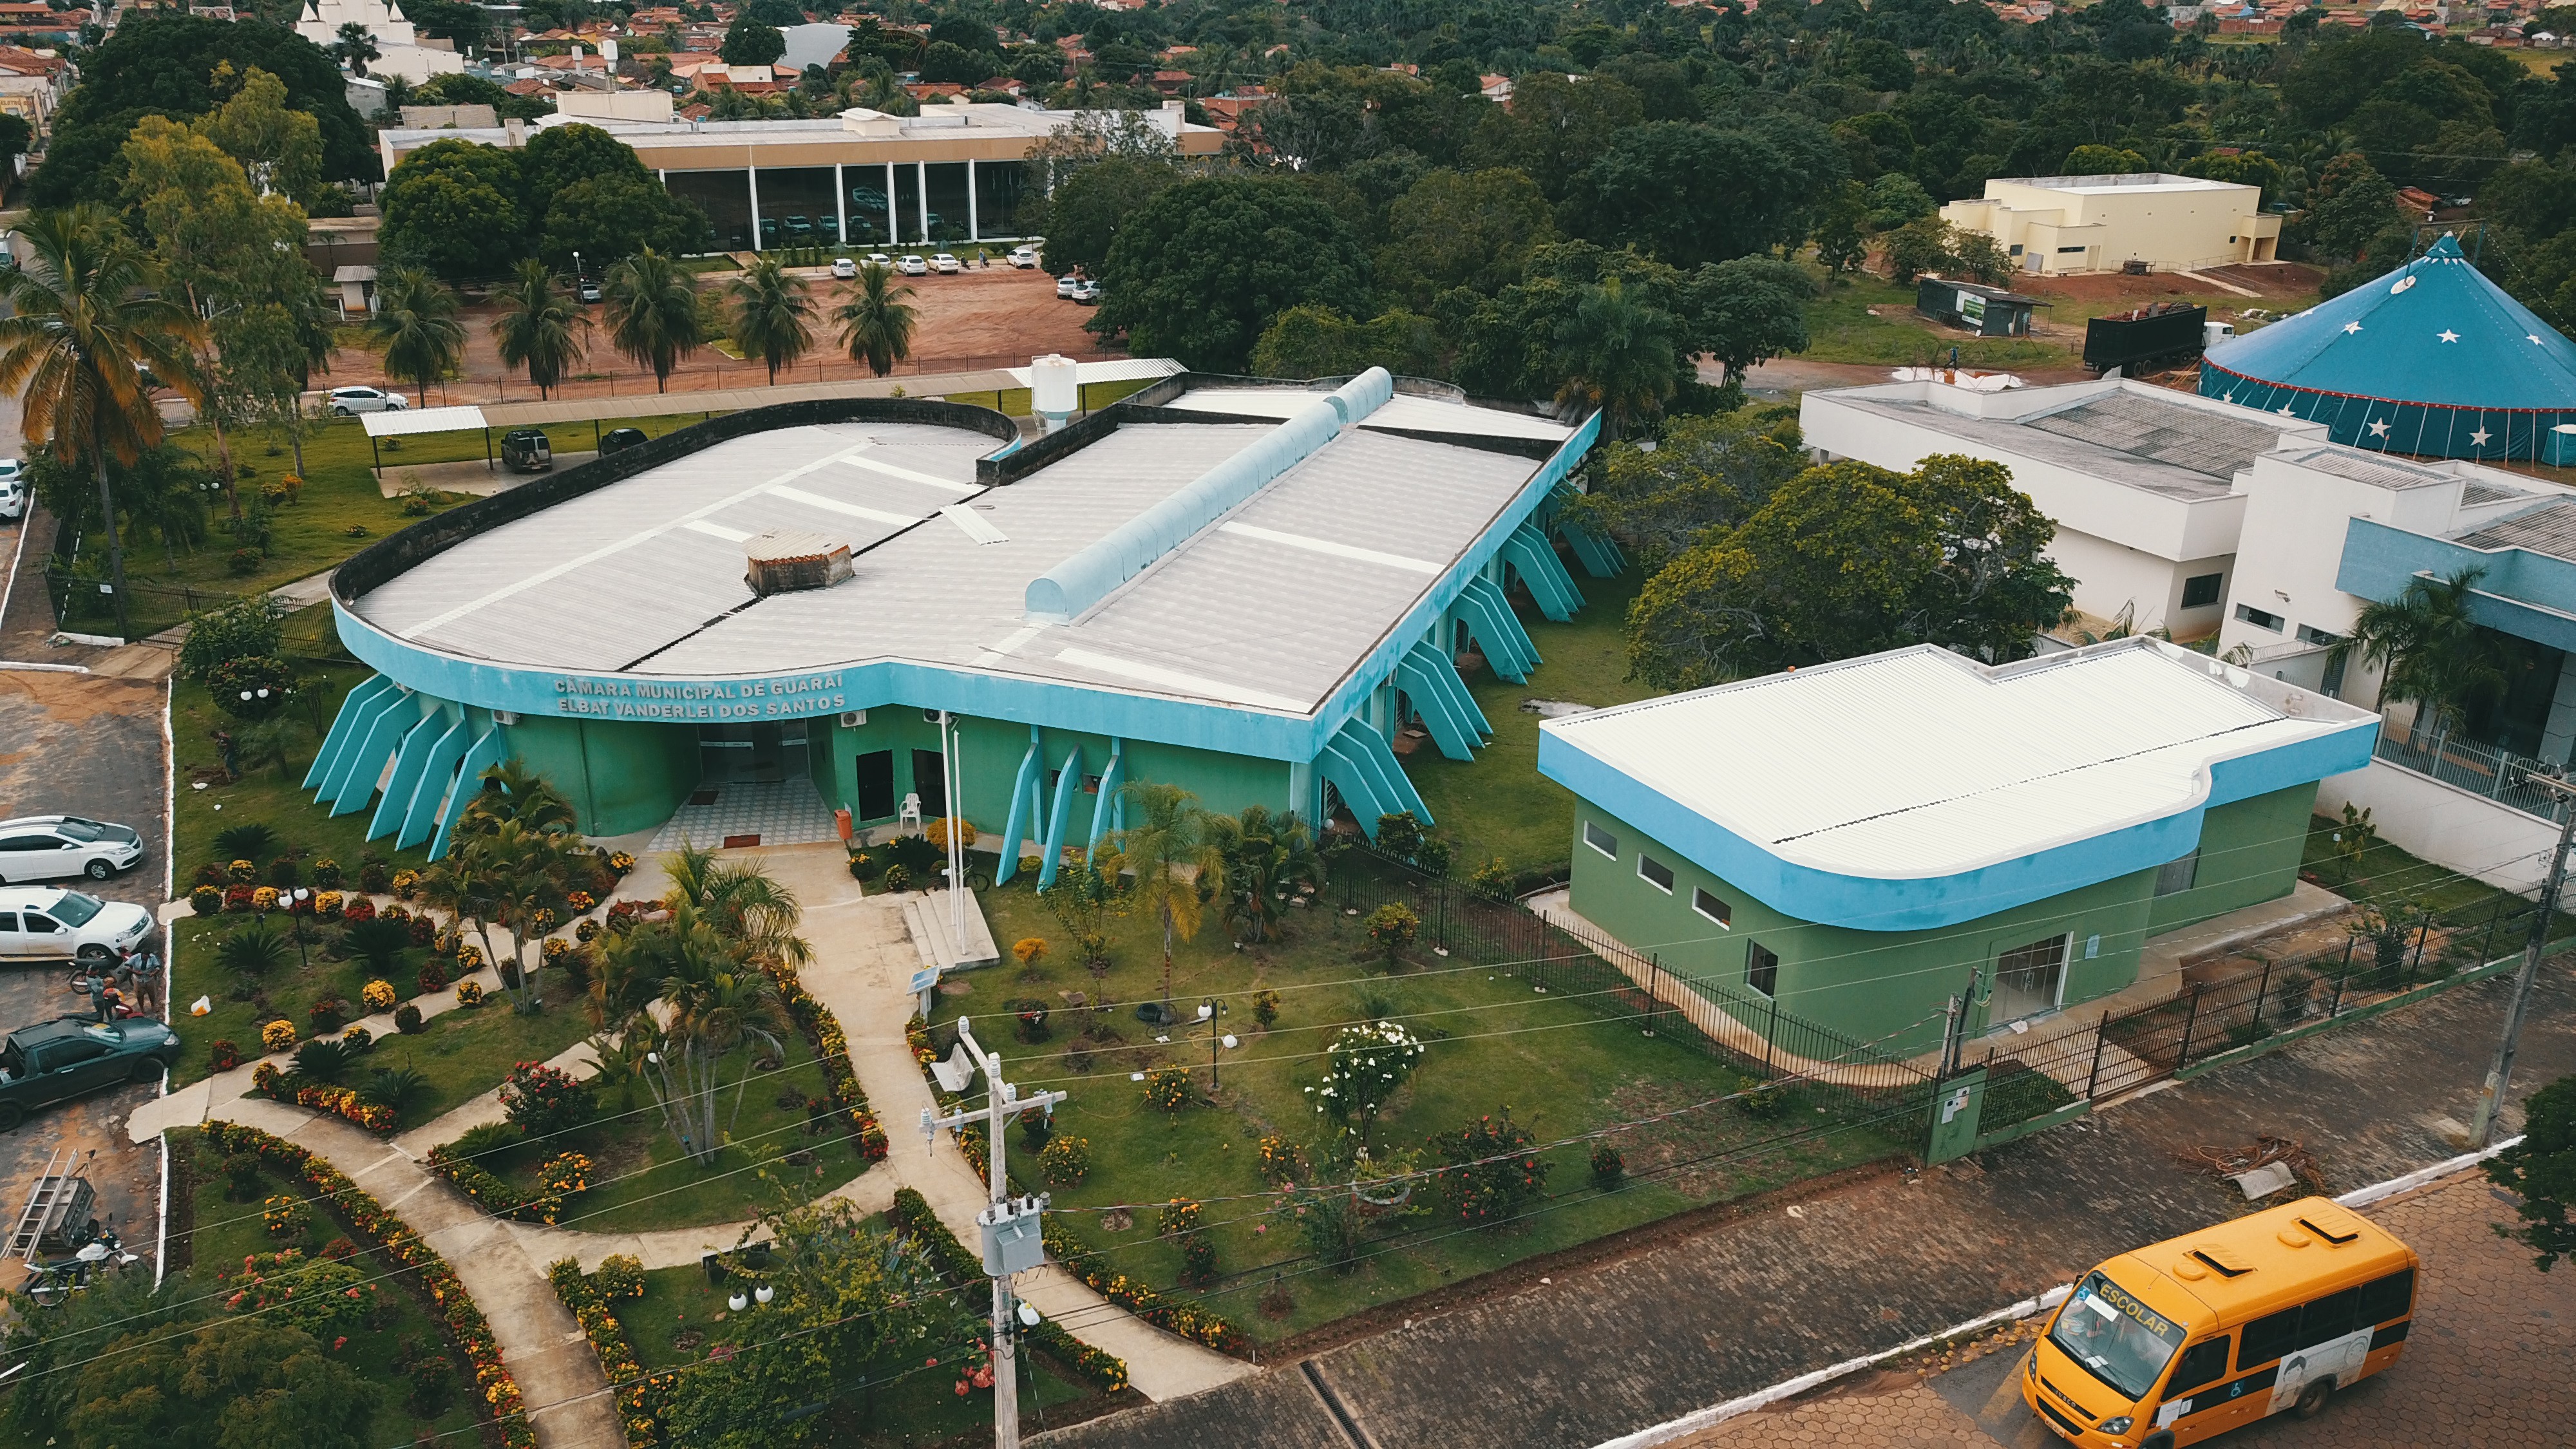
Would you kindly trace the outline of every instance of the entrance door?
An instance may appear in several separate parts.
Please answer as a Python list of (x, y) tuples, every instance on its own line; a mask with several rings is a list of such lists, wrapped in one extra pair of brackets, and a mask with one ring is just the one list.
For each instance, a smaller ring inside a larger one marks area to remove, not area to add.
[(1998, 958), (1988, 1020), (1993, 1026), (2055, 1010), (2059, 1004), (2070, 937), (2062, 934), (2004, 952)]
[(781, 724), (774, 722), (700, 726), (701, 782), (708, 785), (731, 783), (776, 783), (786, 778)]
[(894, 817), (898, 811), (894, 783), (894, 755), (890, 749), (861, 753), (856, 758), (857, 815), (862, 822)]
[(941, 753), (936, 750), (912, 750), (913, 790), (919, 797), (923, 821), (947, 815)]

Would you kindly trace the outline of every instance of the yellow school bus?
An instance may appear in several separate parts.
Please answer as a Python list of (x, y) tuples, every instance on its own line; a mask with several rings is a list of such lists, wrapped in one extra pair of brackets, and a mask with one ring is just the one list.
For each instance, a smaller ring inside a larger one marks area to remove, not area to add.
[(2336, 1390), (2394, 1364), (2406, 1341), (2420, 1261), (2404, 1243), (2328, 1198), (2307, 1198), (2112, 1258), (2083, 1276), (2024, 1365), (2021, 1389), (2034, 1414), (2063, 1439), (2101, 1449), (2179, 1449), (2277, 1412), (2312, 1418)]

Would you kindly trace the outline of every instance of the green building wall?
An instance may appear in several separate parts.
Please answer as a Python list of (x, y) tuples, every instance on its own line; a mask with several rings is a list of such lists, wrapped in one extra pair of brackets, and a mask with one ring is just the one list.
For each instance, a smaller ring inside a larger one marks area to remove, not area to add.
[[(1587, 800), (1578, 804), (1570, 890), (1573, 909), (1639, 954), (1649, 956), (1758, 1031), (1768, 1024), (1767, 1001), (1748, 984), (1749, 945), (1757, 943), (1777, 955), (1776, 999), (1782, 1012), (1909, 1055), (1939, 1046), (1944, 1003), (1976, 982), (1991, 988), (1994, 962), (2004, 953), (2063, 933), (2070, 936), (2061, 1005), (2067, 1008), (2114, 993), (2135, 982), (2143, 943), (2155, 935), (2286, 894), (2295, 886), (2302, 830), (2315, 788), (2303, 785), (2210, 810), (2193, 886), (2158, 898), (2158, 870), (2145, 870), (1938, 930), (1877, 933), (1788, 918)], [(1694, 891), (1705, 889), (1730, 906), (1730, 926), (1719, 926), (1693, 909)], [(1674, 890), (1669, 895), (1638, 874), (1641, 850), (1674, 871)], [(1587, 821), (1618, 836), (1619, 856), (1611, 860), (1584, 839)], [(1968, 1025), (1971, 1035), (2002, 1024), (1990, 999), (1978, 1004)]]
[(699, 782), (699, 750), (695, 726), (532, 716), (506, 726), (511, 747), (527, 769), (543, 777), (573, 804), (583, 833), (610, 837), (655, 826), (670, 818)]

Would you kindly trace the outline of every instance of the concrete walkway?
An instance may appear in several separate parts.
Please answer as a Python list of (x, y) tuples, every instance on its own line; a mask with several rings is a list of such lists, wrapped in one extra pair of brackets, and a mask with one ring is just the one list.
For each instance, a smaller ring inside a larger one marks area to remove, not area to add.
[(353, 1125), (303, 1109), (256, 1098), (242, 1098), (224, 1104), (220, 1118), (272, 1133), (322, 1156), (400, 1217), (449, 1263), (494, 1333), (503, 1361), (523, 1393), (541, 1449), (625, 1449), (626, 1438), (601, 1369), (577, 1322), (550, 1290), (542, 1259), (533, 1258), (515, 1235), (402, 1152)]
[[(802, 932), (814, 948), (814, 960), (800, 974), (804, 986), (834, 1012), (850, 1042), (852, 1064), (875, 1113), (893, 1140), (889, 1159), (900, 1182), (922, 1193), (947, 1227), (970, 1248), (981, 1239), (975, 1219), (990, 1198), (984, 1183), (947, 1133), (925, 1148), (912, 1126), (935, 1101), (904, 1035), (915, 1004), (907, 989), (919, 957), (905, 926), (900, 896), (862, 897), (837, 845), (763, 851), (770, 873), (795, 892), (803, 907)], [(1154, 1328), (1111, 1304), (1053, 1263), (1018, 1280), (1016, 1291), (1048, 1317), (1066, 1323), (1079, 1339), (1125, 1360), (1134, 1388), (1156, 1402), (1194, 1394), (1254, 1372), (1251, 1366)]]

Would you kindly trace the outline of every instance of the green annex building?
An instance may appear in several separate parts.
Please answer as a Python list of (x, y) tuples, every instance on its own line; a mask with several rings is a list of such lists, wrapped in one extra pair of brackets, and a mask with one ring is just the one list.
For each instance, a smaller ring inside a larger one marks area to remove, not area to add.
[[(959, 810), (991, 849), (1011, 840), (1040, 855), (1042, 874), (1118, 825), (1122, 782), (1173, 781), (1220, 811), (1257, 803), (1312, 819), (1425, 810), (1389, 743), (1412, 720), (1451, 758), (1470, 758), (1491, 734), (1452, 661), (1468, 648), (1516, 680), (1538, 661), (1507, 589), (1559, 619), (1583, 602), (1559, 551), (1558, 492), (1597, 436), (1597, 419), (1468, 400), (1454, 388), (1370, 374), (1309, 384), (1179, 375), (1033, 442), (998, 412), (899, 398), (798, 403), (724, 416), (422, 522), (362, 552), (335, 575), (334, 608), (345, 645), (379, 672), (349, 694), (305, 782), (337, 813), (370, 812), (370, 835), (438, 849), (480, 770), (512, 757), (554, 782), (596, 837), (656, 830), (650, 845), (829, 841), (841, 808), (863, 829), (948, 814), (940, 716), (949, 715)], [(1622, 566), (1608, 544), (1581, 536), (1564, 545), (1596, 575)]]
[(2369, 762), (2378, 721), (2371, 713), (2152, 638), (2130, 638), (1997, 667), (1924, 645), (1543, 722), (1538, 768), (1579, 796), (1570, 895), (1573, 911), (1760, 1032), (1765, 1006), (1910, 1055), (1939, 1045), (1946, 1002), (1965, 993), (1970, 1036), (2094, 1001), (2133, 984), (2147, 939), (2292, 892), (2319, 779)]

